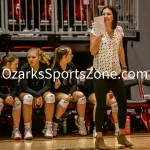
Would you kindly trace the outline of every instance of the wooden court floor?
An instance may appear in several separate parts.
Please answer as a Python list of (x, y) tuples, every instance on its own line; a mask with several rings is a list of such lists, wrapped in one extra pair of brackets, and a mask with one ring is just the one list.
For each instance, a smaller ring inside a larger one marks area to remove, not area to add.
[[(40, 137), (41, 138), (34, 137), (34, 139), (30, 141), (20, 140), (22, 141), (15, 141), (8, 139), (0, 139), (0, 150), (92, 150), (96, 149), (94, 147), (95, 138), (94, 138), (91, 136), (68, 136), (62, 136), (48, 140), (45, 139)], [(129, 140), (133, 143), (133, 147), (131, 148), (123, 148), (126, 150), (132, 149), (135, 150), (150, 150), (150, 135), (149, 133), (145, 133), (147, 134), (129, 135), (127, 136), (128, 140)], [(105, 137), (105, 141), (107, 145), (108, 146), (115, 150), (120, 148), (117, 142), (117, 139), (113, 136), (103, 136)]]

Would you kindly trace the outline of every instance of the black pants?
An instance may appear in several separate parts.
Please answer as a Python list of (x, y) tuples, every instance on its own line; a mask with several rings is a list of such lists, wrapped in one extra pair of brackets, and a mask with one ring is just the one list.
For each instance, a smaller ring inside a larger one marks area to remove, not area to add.
[(110, 78), (108, 79), (105, 75), (105, 78), (104, 79), (102, 75), (101, 78), (97, 79), (94, 76), (94, 81), (93, 79), (94, 85), (94, 90), (96, 97), (97, 102), (96, 115), (96, 120), (95, 118), (96, 124), (96, 131), (98, 132), (102, 132), (102, 129), (104, 117), (104, 113), (106, 105), (106, 97), (107, 93), (111, 90), (113, 93), (115, 97), (118, 104), (118, 114), (119, 128), (123, 129), (124, 127), (125, 129), (126, 115), (127, 110), (126, 106), (127, 102), (126, 101), (126, 91), (123, 79), (122, 79), (121, 75), (119, 75), (115, 78), (119, 77), (121, 79), (114, 79)]
[[(29, 30), (32, 29), (31, 22), (32, 16), (34, 15), (34, 28), (38, 28), (39, 30), (39, 21), (41, 20), (42, 4), (42, 0), (33, 0), (33, 10), (34, 14), (33, 15), (32, 12), (30, 10), (30, 5), (32, 2), (32, 0), (22, 0), (22, 9), (23, 15), (25, 19), (26, 26)], [(40, 7), (39, 5), (40, 2)]]
[[(69, 2), (68, 6), (69, 4), (69, 13), (68, 11), (69, 16), (68, 16), (70, 27), (73, 27), (74, 21), (74, 0), (58, 0), (57, 1), (58, 6), (57, 4), (58, 8), (58, 28), (63, 28), (62, 20), (64, 18), (64, 14), (67, 3), (67, 1)], [(64, 10), (61, 9), (62, 7), (63, 9)], [(62, 1), (62, 3), (60, 2)], [(63, 15), (63, 18), (62, 17)]]

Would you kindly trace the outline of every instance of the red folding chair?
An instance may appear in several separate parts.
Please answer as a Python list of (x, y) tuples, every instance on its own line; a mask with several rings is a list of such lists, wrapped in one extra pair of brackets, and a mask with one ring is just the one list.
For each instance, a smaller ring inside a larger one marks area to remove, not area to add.
[(144, 99), (143, 94), (143, 90), (141, 84), (141, 79), (133, 78), (135, 79), (125, 79), (124, 82), (126, 87), (129, 87), (138, 86), (139, 94), (139, 98), (137, 99), (128, 99), (127, 102), (127, 109), (134, 109), (139, 108), (140, 110), (140, 114), (139, 114), (135, 112), (136, 113), (128, 112), (129, 117), (130, 116), (137, 116), (135, 115), (141, 116), (141, 118), (146, 127), (149, 133), (150, 130), (148, 118), (148, 113), (149, 101), (146, 99)]
[(145, 86), (149, 87), (150, 85), (150, 71), (147, 71), (146, 74), (148, 75), (144, 75), (140, 82), (141, 86), (141, 91), (143, 100), (145, 98), (147, 101), (148, 105), (146, 111), (145, 109), (146, 113), (141, 114), (141, 117), (145, 123), (145, 125), (146, 123), (149, 128), (150, 131), (150, 113), (149, 115), (148, 110), (150, 107), (150, 98), (148, 95), (146, 98), (145, 94), (144, 87)]

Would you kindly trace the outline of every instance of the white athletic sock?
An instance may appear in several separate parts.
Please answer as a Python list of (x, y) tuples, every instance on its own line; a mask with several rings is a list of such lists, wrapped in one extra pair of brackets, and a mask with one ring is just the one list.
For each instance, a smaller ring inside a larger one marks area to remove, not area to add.
[(25, 129), (26, 130), (27, 129), (31, 129), (31, 126), (29, 121), (28, 123), (24, 123)]
[(115, 127), (118, 132), (119, 130), (119, 124), (117, 123), (115, 123)]
[(84, 121), (84, 117), (78, 117), (78, 122), (82, 124)]
[(50, 127), (52, 125), (52, 121), (46, 121), (45, 125), (46, 127)]

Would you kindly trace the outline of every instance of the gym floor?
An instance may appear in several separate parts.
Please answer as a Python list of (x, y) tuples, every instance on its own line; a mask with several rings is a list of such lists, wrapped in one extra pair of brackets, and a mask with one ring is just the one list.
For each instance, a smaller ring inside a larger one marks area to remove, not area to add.
[[(9, 139), (0, 139), (0, 149), (3, 150), (46, 150), (94, 150), (95, 148), (94, 149), (95, 137), (94, 139), (91, 135), (87, 136), (73, 136), (67, 135), (69, 136), (59, 136), (56, 138), (50, 139), (46, 139), (39, 137), (34, 137), (34, 139), (29, 141), (29, 140), (14, 141)], [(134, 134), (136, 133), (129, 135), (127, 135), (128, 140), (132, 142), (133, 143), (133, 147), (129, 148), (125, 148), (125, 150), (131, 149), (138, 150), (146, 150), (150, 149), (150, 137), (149, 133), (140, 133)], [(114, 150), (120, 148), (118, 149), (123, 148), (122, 146), (117, 143), (117, 139), (113, 136), (106, 136), (108, 135), (104, 136), (105, 143)]]

